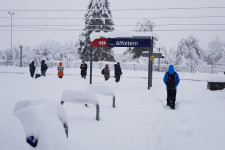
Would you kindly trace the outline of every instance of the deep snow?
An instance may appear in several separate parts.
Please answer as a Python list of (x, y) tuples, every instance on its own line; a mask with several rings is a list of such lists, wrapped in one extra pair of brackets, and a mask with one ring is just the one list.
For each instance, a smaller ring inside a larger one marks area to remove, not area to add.
[[(163, 105), (162, 100), (166, 100), (166, 91), (165, 86), (162, 80), (164, 73), (153, 72), (153, 87), (147, 91), (147, 71), (133, 71), (123, 70), (123, 74), (119, 83), (115, 83), (113, 76), (106, 82), (105, 82), (100, 69), (93, 69), (93, 83), (98, 84), (104, 84), (115, 91), (117, 107), (115, 109), (111, 107), (111, 97), (101, 95), (97, 95), (99, 100), (101, 110), (100, 111), (101, 120), (99, 122), (94, 119), (95, 107), (91, 106), (87, 108), (80, 104), (65, 103), (63, 106), (68, 116), (69, 132), (68, 145), (69, 149), (90, 150), (122, 150), (126, 149), (133, 150), (147, 150), (151, 149), (158, 150), (200, 150), (198, 149), (210, 150), (214, 149), (221, 150), (225, 149), (225, 122), (224, 118), (225, 110), (225, 90), (217, 91), (210, 91), (206, 89), (207, 85), (207, 78), (209, 74), (197, 73), (179, 73), (181, 80), (177, 93), (177, 101), (179, 104), (177, 110), (170, 110)], [(49, 99), (60, 103), (64, 89), (78, 90), (81, 91), (86, 90), (89, 85), (89, 77), (85, 80), (81, 78), (79, 69), (65, 69), (65, 75), (63, 79), (57, 78), (57, 69), (48, 69), (46, 77), (35, 79), (29, 78), (28, 68), (5, 67), (1, 67), (0, 76), (0, 89), (1, 93), (0, 118), (5, 117), (12, 114), (16, 102), (26, 99)], [(6, 126), (1, 126), (1, 128), (6, 128)], [(114, 74), (112, 69), (111, 75)], [(4, 129), (0, 129), (1, 133)]]

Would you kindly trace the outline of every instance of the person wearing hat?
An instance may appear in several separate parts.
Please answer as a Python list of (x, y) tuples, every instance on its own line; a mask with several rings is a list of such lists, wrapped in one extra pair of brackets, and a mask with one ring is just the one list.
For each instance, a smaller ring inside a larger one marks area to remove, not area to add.
[(62, 66), (62, 62), (60, 62), (58, 68), (57, 66), (58, 72), (58, 77), (62, 79), (62, 78), (64, 75), (63, 70), (64, 72), (64, 67)]

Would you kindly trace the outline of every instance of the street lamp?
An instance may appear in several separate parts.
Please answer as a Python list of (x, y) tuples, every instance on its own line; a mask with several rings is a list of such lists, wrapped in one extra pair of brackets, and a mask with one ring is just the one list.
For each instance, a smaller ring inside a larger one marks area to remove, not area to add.
[(8, 12), (9, 15), (11, 15), (11, 52), (12, 50), (12, 16), (16, 13), (12, 12)]

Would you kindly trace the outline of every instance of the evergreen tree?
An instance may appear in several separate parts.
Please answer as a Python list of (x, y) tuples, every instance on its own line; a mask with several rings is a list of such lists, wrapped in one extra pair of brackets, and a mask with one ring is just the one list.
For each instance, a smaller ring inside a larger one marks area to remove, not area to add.
[[(90, 37), (91, 33), (103, 31), (104, 32), (109, 32), (114, 30), (111, 12), (109, 8), (109, 4), (108, 0), (91, 0), (88, 9), (87, 13), (85, 15), (85, 27), (79, 38), (77, 45), (78, 47), (78, 53), (80, 54), (80, 58), (87, 61), (89, 58), (90, 53), (89, 51), (90, 41)], [(98, 60), (105, 61), (115, 61), (113, 52), (111, 48), (107, 47), (96, 47), (94, 48), (93, 49), (93, 60), (96, 61), (100, 61)]]

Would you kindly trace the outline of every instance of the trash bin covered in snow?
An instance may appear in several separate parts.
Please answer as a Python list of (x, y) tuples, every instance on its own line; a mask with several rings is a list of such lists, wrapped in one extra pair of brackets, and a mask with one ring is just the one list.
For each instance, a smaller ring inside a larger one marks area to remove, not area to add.
[(211, 90), (221, 90), (225, 88), (225, 76), (223, 75), (210, 75), (207, 80), (208, 84), (207, 83), (207, 88)]
[(21, 101), (17, 103), (14, 109), (14, 113), (18, 118), (23, 126), (26, 135), (27, 141), (31, 146), (36, 147), (38, 148), (36, 149), (47, 150), (59, 150), (66, 149), (67, 145), (67, 136), (65, 133), (65, 127), (68, 123), (67, 118), (67, 116), (62, 106), (58, 103), (54, 101), (38, 100), (31, 101), (29, 100), (24, 100), (26, 101)]

